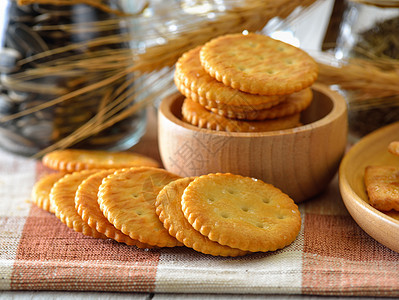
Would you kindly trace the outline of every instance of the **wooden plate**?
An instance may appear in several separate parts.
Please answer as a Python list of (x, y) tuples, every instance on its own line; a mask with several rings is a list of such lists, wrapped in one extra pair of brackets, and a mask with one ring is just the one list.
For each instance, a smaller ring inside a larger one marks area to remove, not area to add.
[(361, 228), (377, 241), (395, 251), (399, 253), (399, 213), (394, 211), (388, 212), (381, 212), (374, 208), (369, 204), (364, 182), (364, 175), (365, 167), (369, 165), (386, 165), (399, 166), (399, 157), (389, 153), (387, 149), (390, 142), (395, 140), (399, 140), (399, 122), (386, 126), (366, 136), (353, 146), (344, 157), (340, 165), (339, 172), (339, 185), (341, 194), (348, 211)]

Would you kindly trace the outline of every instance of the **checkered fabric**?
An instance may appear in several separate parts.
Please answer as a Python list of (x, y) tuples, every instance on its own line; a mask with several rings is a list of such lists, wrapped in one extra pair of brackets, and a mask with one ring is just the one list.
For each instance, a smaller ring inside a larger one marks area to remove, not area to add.
[(212, 257), (184, 247), (145, 250), (111, 241), (91, 238), (69, 229), (52, 214), (42, 210), (30, 202), (30, 194), (35, 181), (47, 171), (39, 161), (0, 151), (0, 290), (54, 290), (77, 291), (121, 291), (187, 293), (288, 294), (377, 296), (399, 296), (399, 255), (380, 244), (366, 234), (353, 220), (345, 208), (340, 195), (337, 177), (322, 195), (299, 205), (303, 220), (301, 232), (294, 243), (282, 250), (268, 253), (257, 253), (237, 258)]

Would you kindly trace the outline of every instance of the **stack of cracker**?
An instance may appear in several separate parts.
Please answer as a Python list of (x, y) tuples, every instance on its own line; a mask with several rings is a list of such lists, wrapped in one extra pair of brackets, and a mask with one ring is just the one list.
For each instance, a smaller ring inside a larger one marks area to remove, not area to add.
[(59, 172), (42, 177), (35, 185), (32, 192), (32, 201), (44, 210), (54, 213), (57, 218), (73, 230), (95, 238), (110, 239), (140, 248), (150, 248), (186, 246), (202, 253), (217, 256), (240, 256), (259, 251), (272, 251), (285, 247), (295, 240), (301, 226), (301, 217), (297, 206), (292, 199), (274, 186), (252, 178), (229, 174), (210, 174), (197, 177), (182, 178), (159, 167), (157, 163), (150, 158), (133, 153), (94, 151), (72, 149), (57, 151), (47, 154), (42, 161), (44, 165)]
[(300, 125), (300, 113), (310, 105), (313, 97), (312, 91), (310, 87), (317, 78), (318, 70), (317, 63), (305, 52), (300, 49), (285, 43), (260, 34), (251, 33), (246, 35), (240, 34), (232, 34), (218, 37), (203, 45), (186, 52), (177, 62), (174, 77), (175, 83), (179, 91), (186, 97), (182, 107), (182, 114), (185, 121), (202, 128), (224, 131), (249, 132), (255, 132), (287, 129)]

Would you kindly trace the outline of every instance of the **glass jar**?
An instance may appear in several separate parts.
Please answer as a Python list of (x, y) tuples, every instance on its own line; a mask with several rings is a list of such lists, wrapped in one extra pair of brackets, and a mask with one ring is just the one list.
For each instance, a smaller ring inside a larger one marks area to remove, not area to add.
[[(352, 1), (347, 1), (346, 11), (344, 13), (342, 21), (335, 51), (336, 58), (345, 60), (350, 59), (362, 59), (359, 61), (353, 60), (354, 64), (363, 61), (373, 63), (369, 66), (377, 67), (381, 72), (399, 72), (399, 1), (392, 1), (354, 0)], [(397, 121), (399, 121), (399, 94), (387, 91), (382, 91), (375, 93), (370, 89), (354, 91), (345, 91), (348, 104), (349, 137), (352, 141), (356, 141), (365, 135), (381, 127)], [(370, 78), (371, 83), (374, 78)]]
[[(240, 0), (181, 0), (173, 1), (151, 0), (75, 0), (65, 1), (43, 0), (0, 0), (0, 147), (25, 155), (40, 156), (51, 150), (72, 147), (119, 150), (127, 149), (139, 140), (145, 129), (145, 108), (175, 90), (173, 82), (173, 66), (182, 53), (217, 36), (230, 33), (262, 30), (269, 20), (277, 16), (284, 19), (292, 12), (312, 5), (317, 0), (304, 0), (299, 3), (289, 0), (274, 1)], [(56, 5), (57, 1), (65, 4)]]
[[(109, 1), (105, 9), (84, 4), (65, 5), (65, 6), (41, 4), (18, 5), (16, 0), (1, 0), (0, 7), (0, 83), (0, 147), (24, 155), (34, 155), (45, 149), (70, 146), (99, 149), (124, 150), (135, 144), (144, 133), (146, 118), (144, 109), (131, 109), (139, 99), (133, 96), (139, 85), (134, 79), (134, 72), (129, 71), (133, 64), (129, 29), (121, 16), (124, 12), (118, 1)], [(122, 113), (127, 116), (121, 118)]]

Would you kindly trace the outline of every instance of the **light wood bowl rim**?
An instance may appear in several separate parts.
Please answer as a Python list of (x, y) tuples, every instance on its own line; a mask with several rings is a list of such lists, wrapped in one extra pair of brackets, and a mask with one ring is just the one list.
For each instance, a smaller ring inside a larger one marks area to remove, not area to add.
[(398, 139), (397, 133), (399, 129), (399, 122), (397, 122), (379, 129), (369, 134), (356, 143), (345, 155), (340, 164), (339, 171), (339, 188), (344, 203), (353, 218), (363, 230), (380, 243), (399, 253), (399, 239), (397, 239), (397, 233), (399, 229), (399, 221), (376, 209), (369, 204), (366, 192), (359, 193), (355, 190), (359, 189), (353, 186), (355, 183), (359, 185), (363, 184), (364, 166), (371, 164), (384, 164), (384, 161), (392, 161), (393, 164), (399, 166), (399, 158), (393, 155), (388, 153), (387, 148), (389, 142)]
[(178, 93), (169, 96), (163, 99), (159, 107), (159, 113), (160, 113), (171, 122), (188, 130), (205, 133), (213, 135), (224, 136), (232, 138), (250, 138), (254, 137), (258, 138), (276, 136), (296, 134), (316, 129), (321, 127), (326, 126), (338, 118), (344, 113), (346, 113), (346, 104), (342, 96), (328, 87), (322, 84), (316, 83), (312, 85), (312, 90), (316, 91), (327, 96), (327, 97), (332, 103), (332, 107), (331, 111), (321, 118), (308, 124), (289, 129), (264, 132), (232, 132), (218, 131), (204, 128), (200, 128), (183, 121), (178, 118), (172, 113), (171, 108), (172, 104), (176, 101)]

